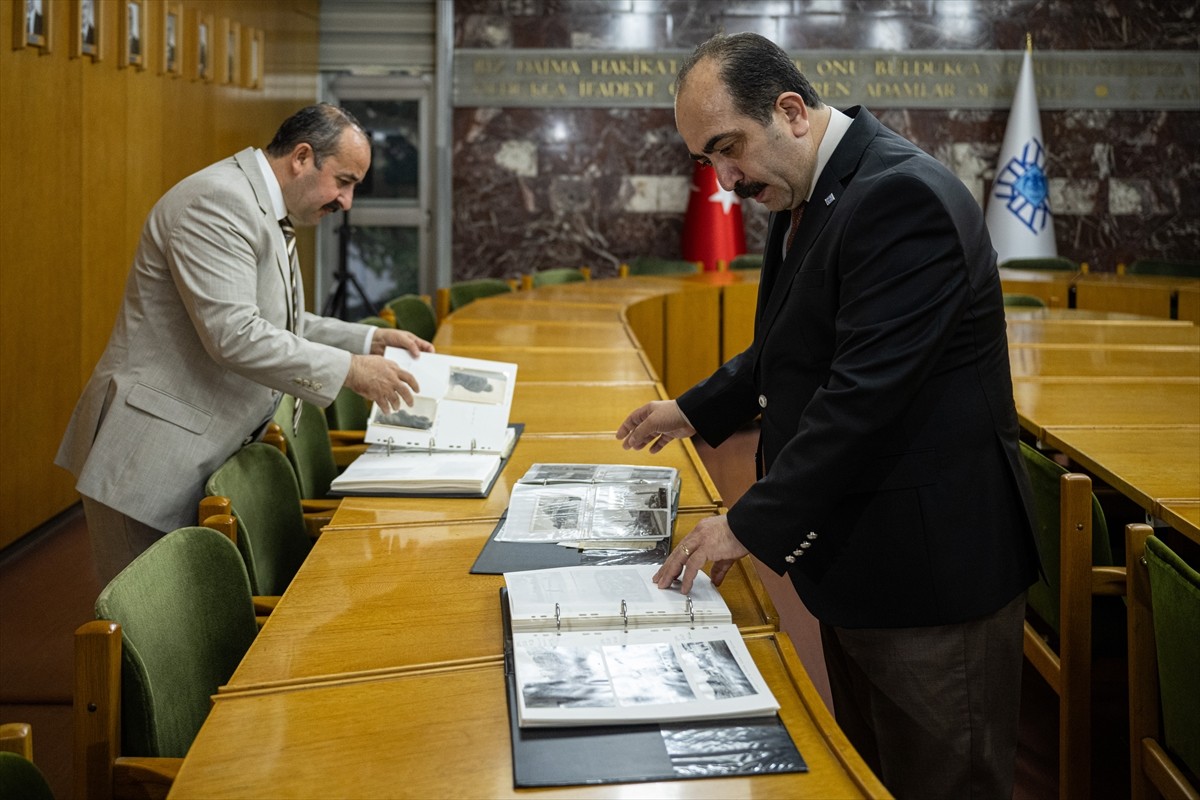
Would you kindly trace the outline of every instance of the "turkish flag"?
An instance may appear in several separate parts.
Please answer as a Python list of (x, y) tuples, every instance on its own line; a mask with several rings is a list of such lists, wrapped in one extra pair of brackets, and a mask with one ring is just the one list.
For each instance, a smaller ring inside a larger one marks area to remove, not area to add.
[(718, 183), (715, 171), (712, 167), (696, 162), (682, 236), (682, 254), (684, 259), (691, 261), (704, 261), (705, 271), (716, 271), (718, 260), (725, 262), (726, 268), (734, 257), (746, 251), (743, 221), (739, 198), (734, 193), (723, 190)]

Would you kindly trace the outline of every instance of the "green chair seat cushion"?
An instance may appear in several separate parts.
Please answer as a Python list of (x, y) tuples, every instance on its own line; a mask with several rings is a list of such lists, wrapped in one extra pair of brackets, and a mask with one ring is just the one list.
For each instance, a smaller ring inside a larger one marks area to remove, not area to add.
[(456, 310), (480, 298), (513, 291), (511, 286), (504, 280), (497, 278), (483, 278), (479, 279), (462, 281), (452, 284), (449, 288), (449, 305), (451, 311)]
[(532, 276), (532, 283), (534, 287), (584, 281), (584, 274), (577, 268), (564, 267), (543, 270), (534, 272)]
[(635, 275), (693, 274), (698, 272), (696, 262), (679, 259), (672, 259), (649, 256), (637, 256), (628, 262), (629, 274)]
[(183, 757), (209, 711), (211, 695), (230, 678), (256, 634), (257, 629), (248, 576), (240, 554), (229, 539), (210, 528), (182, 528), (158, 540), (112, 580), (99, 595), (94, 608), (97, 618), (119, 622), (122, 634), (122, 754), (159, 757)]
[(432, 341), (437, 332), (437, 319), (433, 308), (426, 300), (417, 295), (408, 294), (398, 297), (388, 302), (385, 306), (392, 311), (396, 319), (396, 327), (415, 334), (426, 341)]

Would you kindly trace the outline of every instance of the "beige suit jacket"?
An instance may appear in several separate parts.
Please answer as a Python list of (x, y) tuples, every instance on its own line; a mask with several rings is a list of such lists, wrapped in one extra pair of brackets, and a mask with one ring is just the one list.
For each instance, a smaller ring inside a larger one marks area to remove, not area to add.
[(277, 219), (253, 149), (248, 149), (182, 180), (159, 200), (146, 221), (111, 338), (75, 409), (54, 463), (76, 474), (79, 492), (162, 531), (196, 523), (196, 506), (208, 476), (268, 421), (282, 392), (322, 407), (329, 404), (345, 381), (352, 352), (362, 352), (369, 327), (307, 314), (300, 315), (297, 335), (288, 331), (289, 265)]

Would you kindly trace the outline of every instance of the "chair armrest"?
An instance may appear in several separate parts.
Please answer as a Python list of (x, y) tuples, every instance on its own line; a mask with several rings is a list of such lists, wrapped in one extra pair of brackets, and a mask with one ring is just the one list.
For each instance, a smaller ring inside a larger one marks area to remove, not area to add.
[[(314, 541), (321, 536), (322, 529), (330, 523), (332, 519), (332, 515), (326, 510), (320, 510), (316, 511), (306, 511), (303, 516), (306, 531), (310, 539)], [(306, 503), (315, 501), (302, 501)]]
[(327, 432), (332, 446), (363, 444), (365, 437), (366, 430), (348, 430), (332, 429)]
[(118, 757), (113, 764), (113, 794), (114, 800), (122, 798), (137, 798), (141, 800), (166, 797), (183, 762), (183, 758), (126, 757)]
[(1092, 567), (1092, 595), (1124, 596), (1127, 592), (1127, 575), (1125, 567)]

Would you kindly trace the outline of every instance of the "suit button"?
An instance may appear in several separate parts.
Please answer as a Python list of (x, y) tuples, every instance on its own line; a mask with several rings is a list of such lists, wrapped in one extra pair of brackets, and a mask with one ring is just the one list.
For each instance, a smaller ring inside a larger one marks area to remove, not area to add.
[(758, 398), (758, 403), (761, 408), (766, 408), (767, 404), (767, 398), (763, 395), (760, 394)]
[(785, 561), (789, 563), (795, 563), (795, 556), (791, 555), (787, 555), (789, 556), (785, 556)]
[(810, 531), (807, 535), (807, 539), (811, 540), (815, 540), (816, 539), (818, 535), (814, 532)]

